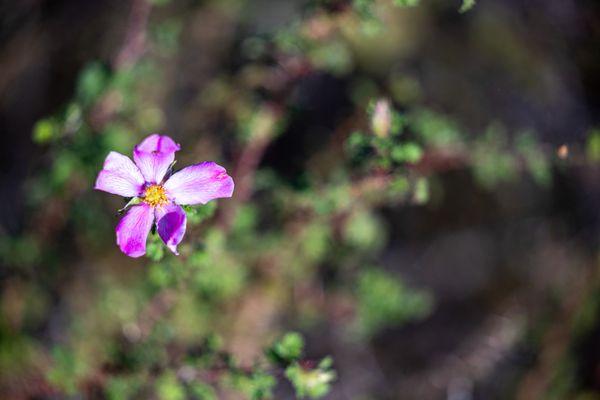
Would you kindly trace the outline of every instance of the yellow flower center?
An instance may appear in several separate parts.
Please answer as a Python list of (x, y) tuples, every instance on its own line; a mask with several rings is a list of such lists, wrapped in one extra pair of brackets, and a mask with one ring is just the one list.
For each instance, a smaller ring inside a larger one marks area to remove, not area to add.
[(165, 205), (169, 202), (164, 188), (160, 185), (149, 185), (145, 190), (143, 197), (143, 201), (148, 204), (154, 207), (159, 206)]

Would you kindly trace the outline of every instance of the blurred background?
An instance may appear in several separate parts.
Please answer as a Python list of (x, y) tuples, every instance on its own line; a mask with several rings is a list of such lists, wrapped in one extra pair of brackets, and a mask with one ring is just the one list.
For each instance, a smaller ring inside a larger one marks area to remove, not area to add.
[[(598, 247), (600, 216), (600, 3), (590, 0), (471, 1), (423, 0), (25, 0), (0, 3), (0, 202), (0, 398), (5, 399), (398, 399), (600, 399), (600, 276)], [(145, 258), (131, 259), (118, 251), (114, 231), (124, 199), (93, 190), (95, 179), (109, 150), (131, 155), (134, 144), (154, 132), (169, 135), (182, 145), (176, 168), (207, 160), (224, 165), (237, 183), (233, 197), (186, 209), (189, 228), (176, 258), (151, 234)]]

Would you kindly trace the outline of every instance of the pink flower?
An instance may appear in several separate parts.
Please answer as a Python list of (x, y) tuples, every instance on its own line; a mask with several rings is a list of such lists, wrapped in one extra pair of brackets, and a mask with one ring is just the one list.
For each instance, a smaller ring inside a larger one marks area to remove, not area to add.
[(95, 183), (95, 189), (126, 197), (139, 198), (140, 202), (132, 206), (116, 227), (117, 244), (123, 253), (131, 257), (139, 257), (145, 254), (147, 237), (154, 224), (161, 239), (174, 254), (178, 254), (177, 246), (181, 241), (186, 231), (186, 215), (181, 205), (205, 204), (212, 199), (231, 197), (234, 189), (234, 182), (225, 169), (213, 162), (205, 162), (189, 166), (171, 175), (166, 175), (175, 158), (175, 153), (181, 148), (170, 137), (154, 134), (149, 136), (134, 148), (133, 157), (135, 163), (128, 157), (116, 152), (109, 153)]

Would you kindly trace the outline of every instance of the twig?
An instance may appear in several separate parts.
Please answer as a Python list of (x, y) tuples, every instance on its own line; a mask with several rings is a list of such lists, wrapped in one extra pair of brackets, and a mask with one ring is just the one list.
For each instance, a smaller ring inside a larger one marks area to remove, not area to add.
[(146, 28), (152, 5), (148, 0), (134, 0), (132, 4), (129, 20), (128, 27), (122, 47), (113, 60), (113, 66), (116, 70), (125, 68), (132, 65), (140, 58), (144, 51), (146, 46)]

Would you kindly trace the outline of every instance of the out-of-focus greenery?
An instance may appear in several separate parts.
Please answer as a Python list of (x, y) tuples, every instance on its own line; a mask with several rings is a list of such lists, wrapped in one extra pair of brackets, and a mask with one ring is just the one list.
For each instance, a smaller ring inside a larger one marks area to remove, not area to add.
[[(285, 330), (307, 331), (330, 319), (351, 340), (366, 342), (387, 328), (428, 317), (437, 304), (426, 288), (413, 288), (398, 275), (374, 266), (389, 237), (379, 208), (393, 205), (422, 206), (432, 198), (431, 179), (456, 165), (468, 169), (477, 183), (487, 190), (526, 175), (542, 186), (552, 185), (552, 153), (536, 140), (535, 132), (509, 132), (500, 124), (492, 123), (482, 132), (469, 132), (450, 116), (418, 103), (420, 86), (408, 77), (394, 78), (382, 89), (369, 77), (353, 83), (353, 122), (339, 132), (342, 139), (307, 160), (300, 184), (290, 184), (272, 167), (259, 164), (264, 149), (283, 134), (295, 111), (270, 85), (282, 75), (266, 58), (343, 78), (351, 75), (358, 62), (358, 48), (389, 27), (384, 20), (364, 37), (351, 28), (357, 22), (371, 28), (379, 7), (418, 7), (419, 0), (354, 0), (350, 9), (336, 15), (324, 2), (298, 21), (269, 34), (244, 38), (241, 66), (225, 76), (214, 77), (194, 104), (201, 118), (218, 118), (221, 131), (212, 136), (200, 128), (184, 132), (163, 132), (182, 139), (182, 156), (199, 162), (199, 157), (215, 160), (235, 174), (237, 188), (232, 200), (216, 201), (203, 206), (185, 208), (189, 228), (177, 258), (169, 252), (155, 234), (150, 234), (146, 261), (127, 262), (114, 245), (115, 211), (126, 204), (90, 189), (106, 155), (112, 150), (127, 154), (140, 139), (167, 126), (163, 105), (170, 89), (168, 63), (178, 54), (185, 18), (181, 15), (150, 23), (146, 53), (131, 66), (120, 68), (101, 62), (91, 62), (80, 72), (73, 98), (58, 112), (38, 121), (32, 132), (33, 141), (43, 148), (48, 161), (28, 181), (27, 206), (33, 216), (22, 236), (0, 237), (0, 256), (15, 276), (25, 276), (24, 291), (14, 295), (24, 304), (17, 323), (0, 325), (0, 366), (10, 365), (16, 380), (21, 370), (31, 369), (56, 392), (71, 396), (97, 390), (108, 398), (217, 399), (233, 392), (250, 399), (274, 398), (285, 377), (298, 397), (320, 398), (326, 395), (337, 378), (332, 359), (325, 354), (307, 356), (303, 335)], [(40, 293), (59, 291), (65, 276), (74, 281), (72, 289), (89, 291), (54, 307), (72, 315), (49, 322), (57, 329), (56, 338), (42, 340), (34, 333), (48, 322), (51, 304), (38, 304)], [(589, 160), (600, 161), (600, 133), (592, 130), (585, 150)], [(244, 2), (228, 2), (230, 18), (241, 18)], [(82, 268), (81, 276), (64, 270), (97, 259), (100, 266)], [(295, 318), (284, 323), (277, 318), (283, 309), (293, 309)], [(326, 307), (323, 298), (340, 302), (349, 312)], [(474, 0), (463, 0), (460, 13), (473, 8)], [(299, 77), (295, 75), (279, 85), (290, 88)], [(249, 166), (240, 161), (244, 156), (260, 158)], [(56, 239), (56, 235), (70, 235), (68, 244)], [(334, 284), (325, 279), (326, 271), (336, 277)], [(154, 0), (156, 7), (169, 2)]]
[(426, 292), (412, 290), (406, 287), (395, 278), (377, 269), (363, 271), (359, 279), (357, 292), (358, 300), (358, 324), (361, 329), (371, 334), (390, 324), (398, 324), (428, 315), (432, 306), (432, 300)]

